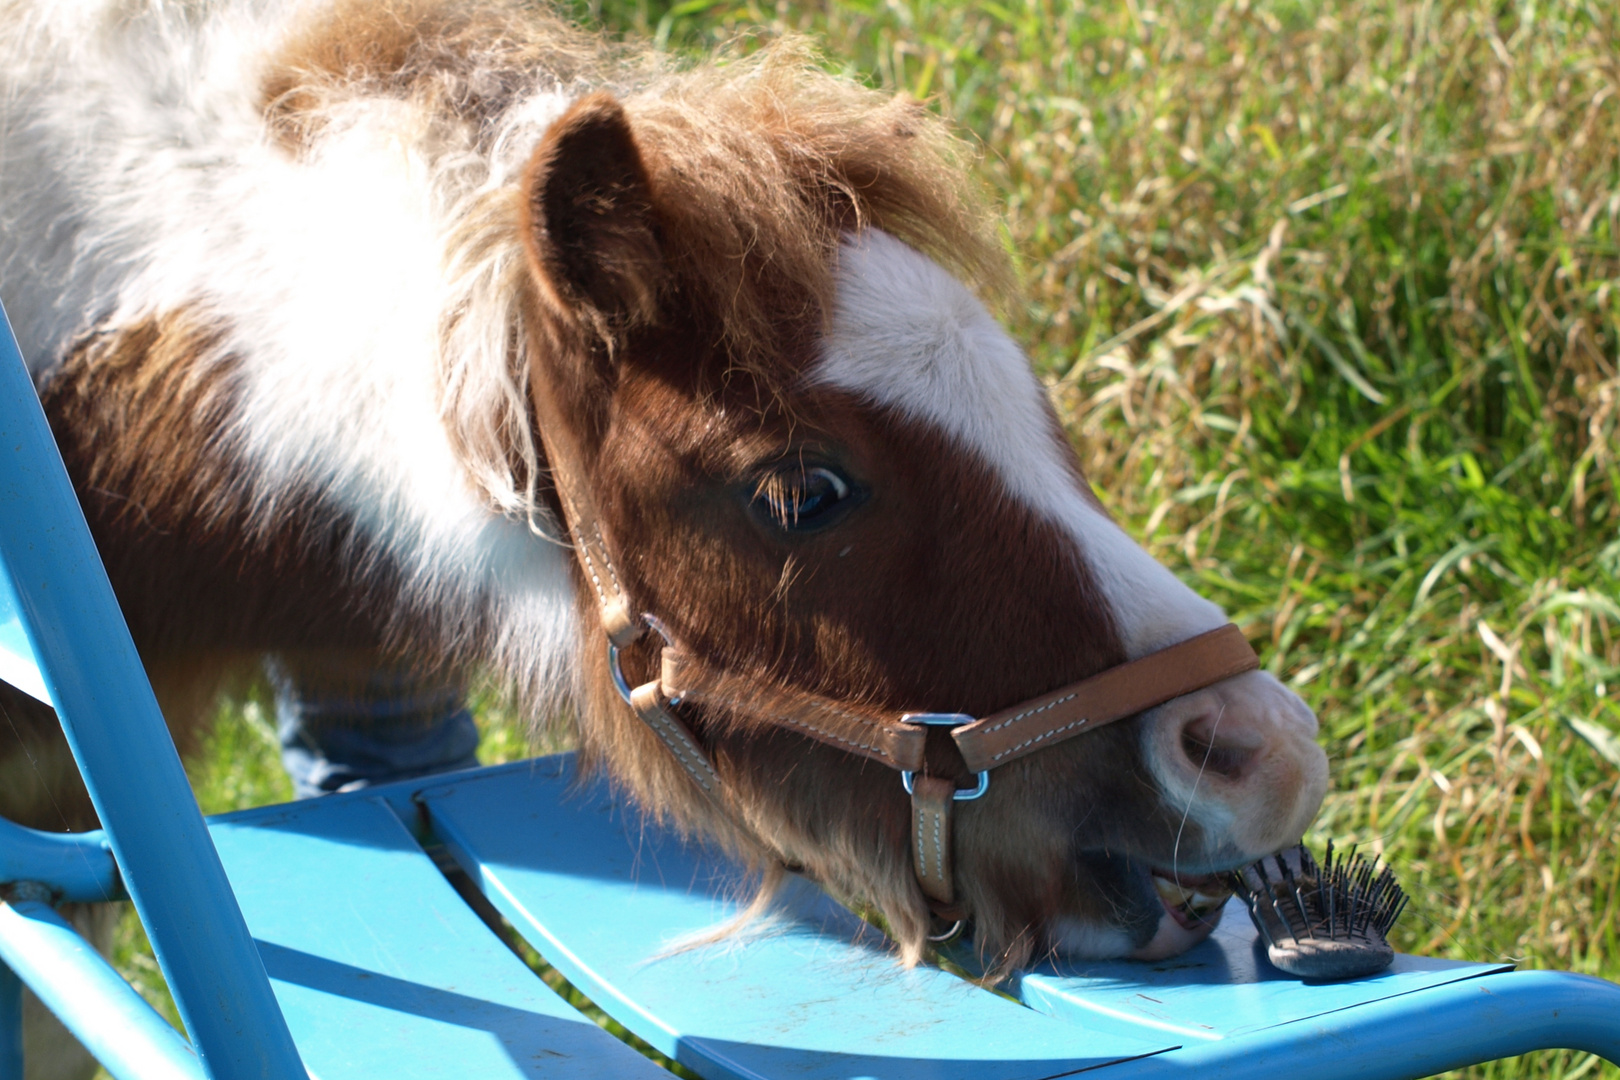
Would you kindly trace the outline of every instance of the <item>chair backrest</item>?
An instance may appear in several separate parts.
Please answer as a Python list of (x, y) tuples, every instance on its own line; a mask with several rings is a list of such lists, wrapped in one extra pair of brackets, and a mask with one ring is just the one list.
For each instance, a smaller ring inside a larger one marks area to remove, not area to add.
[(124, 879), (205, 1071), (214, 1080), (292, 1080), (306, 1075), (186, 778), (70, 483), (4, 310), (0, 306), (0, 579), (0, 660), (7, 680), (53, 704)]

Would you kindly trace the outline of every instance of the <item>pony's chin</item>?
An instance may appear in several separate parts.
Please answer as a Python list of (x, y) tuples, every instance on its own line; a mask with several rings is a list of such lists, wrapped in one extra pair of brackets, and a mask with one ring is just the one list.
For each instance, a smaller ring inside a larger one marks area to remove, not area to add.
[(1219, 924), (1230, 890), (1222, 875), (1179, 875), (1156, 869), (1144, 872), (1151, 883), (1161, 909), (1152, 937), (1145, 941), (1117, 926), (1092, 924), (1070, 917), (1059, 918), (1051, 925), (1050, 938), (1054, 951), (1065, 958), (1079, 960), (1127, 959), (1146, 961), (1164, 960), (1184, 953), (1206, 939)]
[(1143, 961), (1156, 961), (1178, 956), (1203, 941), (1219, 924), (1222, 912), (1218, 910), (1204, 919), (1189, 926), (1167, 909), (1162, 915), (1152, 937), (1139, 947), (1124, 930), (1111, 926), (1098, 926), (1071, 919), (1058, 919), (1051, 929), (1053, 950), (1065, 959), (1085, 960), (1129, 959)]
[(1157, 896), (1164, 909), (1152, 939), (1129, 954), (1132, 959), (1153, 961), (1180, 955), (1207, 938), (1219, 923), (1232, 889), (1222, 875), (1178, 875), (1171, 871), (1155, 869), (1150, 875)]
[(1210, 935), (1219, 923), (1222, 913), (1223, 908), (1188, 927), (1168, 909), (1161, 917), (1154, 936), (1144, 945), (1127, 954), (1130, 959), (1148, 961), (1162, 960), (1182, 954), (1201, 942)]

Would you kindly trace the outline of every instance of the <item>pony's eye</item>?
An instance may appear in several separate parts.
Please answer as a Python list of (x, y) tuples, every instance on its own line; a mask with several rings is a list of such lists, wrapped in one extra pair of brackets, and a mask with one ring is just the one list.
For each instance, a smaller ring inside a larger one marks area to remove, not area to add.
[(851, 493), (850, 485), (833, 470), (823, 467), (790, 466), (773, 471), (760, 480), (752, 500), (754, 510), (778, 529), (795, 533), (809, 532), (825, 527), (841, 516), (848, 507)]

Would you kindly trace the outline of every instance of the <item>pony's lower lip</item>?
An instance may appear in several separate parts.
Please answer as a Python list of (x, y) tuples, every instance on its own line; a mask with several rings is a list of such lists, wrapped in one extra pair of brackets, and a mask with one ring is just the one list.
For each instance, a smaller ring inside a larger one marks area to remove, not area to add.
[(1179, 875), (1174, 872), (1155, 868), (1150, 873), (1153, 885), (1161, 903), (1173, 919), (1184, 929), (1192, 930), (1207, 924), (1221, 909), (1233, 893), (1224, 875)]

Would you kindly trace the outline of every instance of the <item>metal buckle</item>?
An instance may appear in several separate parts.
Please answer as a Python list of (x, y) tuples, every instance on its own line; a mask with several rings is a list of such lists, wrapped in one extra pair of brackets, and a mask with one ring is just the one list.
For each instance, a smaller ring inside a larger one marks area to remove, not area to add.
[[(928, 713), (908, 713), (902, 715), (901, 722), (952, 728), (975, 722), (976, 718), (966, 714)], [(957, 789), (953, 794), (953, 801), (970, 801), (981, 797), (987, 792), (989, 785), (989, 773), (987, 769), (977, 774), (977, 786), (972, 789)], [(902, 785), (908, 795), (913, 793), (914, 781), (914, 771), (901, 770)]]
[[(620, 649), (609, 640), (608, 646), (608, 663), (612, 680), (617, 691), (626, 704), (632, 704), (632, 690), (622, 671), (620, 660)], [(672, 646), (674, 642), (665, 624), (655, 616), (648, 613), (642, 613), (641, 618), (645, 624), (659, 634), (666, 646)], [(677, 705), (681, 699), (677, 697), (669, 700), (670, 705)]]
[(608, 645), (608, 662), (611, 676), (615, 687), (626, 704), (632, 704), (632, 691), (622, 671), (620, 663), (620, 652), (617, 646), (610, 641)]

